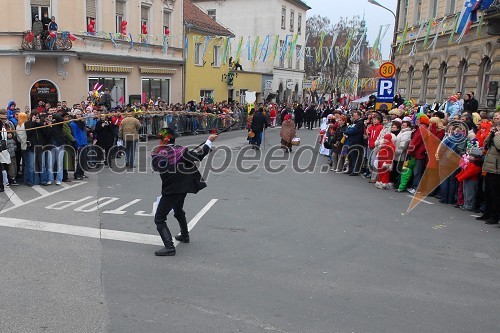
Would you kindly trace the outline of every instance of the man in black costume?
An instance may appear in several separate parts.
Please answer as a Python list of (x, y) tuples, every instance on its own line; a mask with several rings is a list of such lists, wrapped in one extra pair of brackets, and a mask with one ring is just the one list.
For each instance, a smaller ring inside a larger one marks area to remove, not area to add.
[(156, 147), (152, 154), (152, 164), (153, 170), (159, 172), (162, 182), (162, 195), (158, 205), (154, 220), (161, 238), (165, 247), (155, 252), (156, 256), (172, 256), (176, 254), (176, 250), (173, 243), (171, 234), (166, 223), (168, 213), (173, 209), (175, 217), (179, 224), (181, 233), (174, 238), (182, 243), (189, 243), (189, 235), (187, 222), (183, 206), (187, 193), (196, 193), (207, 186), (195, 163), (200, 161), (210, 152), (212, 143), (217, 138), (217, 134), (212, 134), (201, 148), (201, 151), (189, 150), (184, 147), (175, 145), (175, 132), (171, 129), (163, 129), (160, 133), (160, 146)]

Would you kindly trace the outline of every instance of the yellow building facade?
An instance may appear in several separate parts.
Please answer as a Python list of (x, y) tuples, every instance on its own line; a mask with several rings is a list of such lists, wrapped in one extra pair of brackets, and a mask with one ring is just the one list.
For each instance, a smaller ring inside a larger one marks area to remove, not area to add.
[(257, 73), (231, 69), (227, 56), (223, 54), (226, 38), (213, 38), (217, 37), (235, 37), (230, 31), (217, 22), (189, 0), (184, 0), (184, 18), (185, 32), (188, 42), (188, 46), (185, 58), (185, 102), (194, 101), (198, 102), (203, 101), (213, 102), (232, 101), (245, 103), (245, 91), (255, 91), (257, 95), (257, 102), (259, 102), (265, 82), (261, 73)]

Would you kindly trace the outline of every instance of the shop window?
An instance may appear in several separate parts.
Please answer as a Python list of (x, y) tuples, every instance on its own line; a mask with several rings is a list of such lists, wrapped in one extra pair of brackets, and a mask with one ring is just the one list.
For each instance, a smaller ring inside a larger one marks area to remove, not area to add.
[(107, 88), (109, 89), (112, 100), (111, 106), (114, 107), (126, 104), (125, 99), (126, 92), (125, 88), (126, 78), (110, 77), (89, 77), (88, 82), (88, 88), (91, 92), (96, 83), (98, 83), (103, 86), (100, 91), (103, 92)]
[(150, 78), (142, 78), (142, 99), (143, 103), (147, 103), (151, 100), (156, 101), (159, 97), (168, 104), (170, 104), (170, 79)]

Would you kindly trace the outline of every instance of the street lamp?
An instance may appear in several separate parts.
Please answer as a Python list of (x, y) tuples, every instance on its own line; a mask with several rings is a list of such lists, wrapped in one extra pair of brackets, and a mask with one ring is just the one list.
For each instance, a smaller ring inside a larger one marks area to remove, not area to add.
[(368, 0), (368, 3), (372, 4), (379, 7), (383, 8), (390, 12), (394, 17), (396, 20), (396, 15), (393, 11), (386, 7), (374, 0)]
[[(391, 61), (394, 61), (395, 53), (396, 36), (398, 21), (398, 17), (399, 15), (396, 15), (393, 11), (386, 7), (381, 4), (375, 0), (368, 0), (368, 3), (382, 8), (388, 11), (394, 16), (395, 22), (394, 26), (393, 39), (391, 47)], [(398, 7), (399, 9), (399, 0), (398, 2)], [(398, 14), (399, 14), (399, 10), (398, 9)]]

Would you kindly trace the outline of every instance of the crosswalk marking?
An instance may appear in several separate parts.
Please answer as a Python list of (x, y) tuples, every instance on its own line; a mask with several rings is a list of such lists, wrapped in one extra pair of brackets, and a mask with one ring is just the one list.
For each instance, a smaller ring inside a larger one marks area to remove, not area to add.
[(47, 196), (50, 195), (50, 192), (46, 190), (39, 185), (35, 185), (31, 188), (34, 190), (39, 193), (39, 194), (43, 196)]
[(5, 187), (5, 193), (8, 197), (9, 199), (15, 207), (23, 205), (24, 203), (20, 198), (11, 188), (7, 187)]
[[(115, 230), (94, 228), (54, 223), (14, 218), (3, 217), (0, 221), (0, 226), (14, 228), (48, 232), (62, 234), (99, 239), (113, 240), (132, 243), (155, 245), (162, 246), (163, 244), (160, 237), (156, 235), (137, 233)], [(193, 228), (218, 200), (219, 199), (212, 199), (188, 224), (188, 230), (192, 230)], [(180, 243), (174, 239), (174, 245), (176, 246)]]
[(12, 210), (26, 205), (48, 197), (66, 190), (80, 186), (85, 184), (88, 182), (78, 182), (73, 185), (68, 187), (64, 187), (55, 191), (51, 192), (47, 195), (44, 196), (42, 195), (33, 199), (26, 201), (22, 201), (10, 188), (6, 188), (6, 193), (13, 205), (13, 206), (0, 210), (0, 214), (3, 214)]

